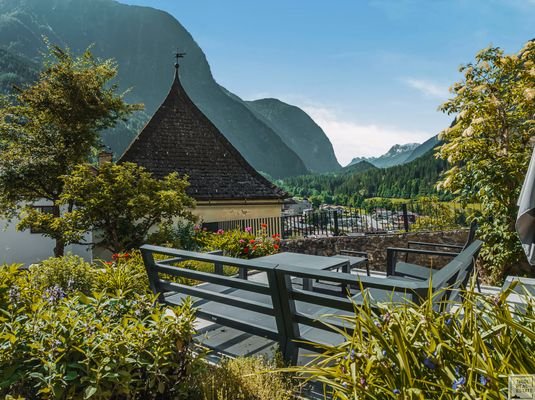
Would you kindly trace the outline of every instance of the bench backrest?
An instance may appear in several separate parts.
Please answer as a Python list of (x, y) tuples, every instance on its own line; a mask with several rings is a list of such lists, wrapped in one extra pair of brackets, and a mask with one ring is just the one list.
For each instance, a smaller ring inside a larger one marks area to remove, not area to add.
[(439, 298), (433, 300), (441, 306), (445, 306), (450, 302), (456, 301), (461, 293), (460, 289), (464, 289), (468, 283), (470, 277), (475, 267), (475, 263), (483, 242), (479, 240), (475, 240), (463, 250), (453, 259), (450, 262), (435, 273), (431, 275), (427, 282), (432, 285), (434, 290), (443, 289)]
[[(296, 363), (299, 348), (318, 350), (309, 341), (322, 343), (318, 335), (313, 338), (305, 336), (312, 329), (331, 333), (341, 330), (351, 333), (351, 326), (340, 321), (328, 320), (330, 326), (321, 322), (319, 318), (326, 314), (342, 314), (351, 315), (355, 310), (355, 306), (362, 298), (350, 298), (312, 291), (307, 291), (296, 285), (292, 278), (317, 279), (348, 286), (358, 284), (363, 288), (385, 294), (384, 301), (399, 299), (417, 304), (426, 299), (431, 287), (434, 303), (441, 306), (459, 295), (459, 289), (465, 286), (474, 267), (474, 263), (482, 244), (477, 239), (450, 262), (426, 281), (409, 280), (393, 277), (383, 278), (351, 275), (337, 272), (285, 265), (274, 265), (251, 260), (244, 260), (210, 254), (185, 251), (145, 245), (141, 249), (153, 293), (175, 292), (191, 296), (194, 298), (217, 302), (273, 318), (275, 328), (271, 329), (235, 318), (211, 312), (200, 307), (196, 313), (199, 317), (252, 334), (278, 341), (284, 356), (289, 361)], [(267, 283), (255, 282), (209, 272), (194, 271), (184, 268), (178, 268), (172, 265), (187, 260), (196, 260), (214, 264), (214, 271), (220, 271), (222, 265), (233, 266), (244, 269), (254, 269), (267, 273)], [(219, 293), (203, 289), (202, 285), (189, 286), (164, 280), (159, 274), (164, 274), (191, 279), (265, 296), (263, 301), (248, 300), (243, 296), (234, 296), (230, 293)], [(155, 254), (162, 259), (155, 259)]]
[[(160, 301), (167, 302), (164, 293), (178, 293), (190, 296), (194, 299), (210, 301), (245, 310), (274, 319), (275, 329), (241, 320), (238, 314), (233, 318), (219, 312), (212, 312), (202, 307), (197, 308), (197, 315), (202, 318), (249, 333), (277, 341), (283, 340), (280, 333), (284, 331), (273, 265), (251, 260), (245, 260), (207, 253), (200, 253), (148, 245), (143, 245), (141, 251), (151, 289), (155, 294), (159, 294)], [(266, 283), (249, 281), (232, 276), (223, 276), (223, 267), (235, 267), (241, 270), (252, 269), (265, 272), (268, 278)], [(185, 285), (162, 278), (161, 274), (195, 280), (203, 283), (216, 285), (234, 290), (226, 293), (206, 289), (202, 284), (193, 286)], [(178, 267), (176, 263), (193, 260), (211, 264), (214, 270), (207, 272)], [(265, 301), (248, 300), (245, 294), (250, 293), (258, 295)], [(237, 291), (242, 294), (237, 296), (232, 293)]]

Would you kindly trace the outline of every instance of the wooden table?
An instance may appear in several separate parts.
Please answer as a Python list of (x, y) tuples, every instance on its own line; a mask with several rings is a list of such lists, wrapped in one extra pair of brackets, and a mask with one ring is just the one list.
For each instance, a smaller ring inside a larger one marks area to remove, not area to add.
[[(339, 255), (329, 257), (287, 252), (282, 252), (275, 254), (257, 258), (254, 260), (276, 264), (291, 266), (295, 266), (319, 270), (327, 270), (337, 268), (341, 268), (343, 273), (350, 273), (352, 268), (360, 267), (365, 265), (368, 260), (364, 257), (359, 257)], [(303, 279), (303, 290), (313, 290), (313, 284), (312, 279)], [(345, 285), (342, 289), (342, 291), (345, 295)]]

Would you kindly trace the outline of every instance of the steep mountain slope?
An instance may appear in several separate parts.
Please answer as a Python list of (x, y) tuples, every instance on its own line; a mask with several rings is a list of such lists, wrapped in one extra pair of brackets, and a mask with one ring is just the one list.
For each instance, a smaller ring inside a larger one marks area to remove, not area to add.
[(399, 165), (405, 163), (410, 154), (421, 144), (417, 143), (402, 144), (404, 145), (397, 144), (391, 147), (388, 152), (378, 157), (357, 157), (352, 160), (348, 166), (362, 161), (367, 161), (371, 163), (375, 166), (379, 168), (387, 168), (392, 166)]
[(438, 135), (435, 135), (414, 149), (410, 154), (405, 161), (405, 163), (411, 162), (412, 161), (422, 156), (427, 153), (438, 145), (440, 144), (440, 142), (438, 138)]
[(252, 101), (246, 101), (245, 104), (262, 120), (275, 131), (286, 144), (294, 151), (295, 151), (304, 162), (306, 167), (312, 172), (332, 172), (340, 169), (341, 167), (337, 160), (331, 143), (324, 132), (304, 111), (297, 107), (272, 98), (268, 98)]
[(0, 48), (0, 92), (5, 94), (11, 91), (14, 86), (21, 86), (27, 82), (35, 79), (38, 73), (38, 68), (37, 64), (28, 59), (13, 53), (5, 49)]
[[(127, 95), (127, 101), (144, 103), (147, 115), (152, 115), (169, 90), (173, 74), (173, 53), (177, 47), (188, 55), (181, 61), (181, 75), (183, 83), (191, 98), (254, 167), (275, 177), (303, 174), (307, 172), (305, 165), (295, 152), (291, 150), (271, 128), (264, 123), (243, 104), (226, 95), (213, 78), (205, 55), (191, 36), (177, 20), (165, 12), (145, 7), (123, 5), (111, 0), (0, 0), (0, 47), (9, 50), (11, 54), (20, 55), (39, 62), (44, 45), (41, 37), (46, 36), (53, 43), (69, 47), (77, 53), (94, 44), (93, 51), (98, 57), (115, 58), (119, 66), (119, 84), (123, 90), (133, 88)], [(114, 151), (120, 153), (124, 150), (115, 145)]]

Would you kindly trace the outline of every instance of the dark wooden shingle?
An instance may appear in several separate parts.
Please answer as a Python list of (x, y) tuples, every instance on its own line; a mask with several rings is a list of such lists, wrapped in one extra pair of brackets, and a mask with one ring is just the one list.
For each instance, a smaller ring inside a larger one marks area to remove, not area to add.
[(188, 96), (180, 82), (177, 71), (169, 93), (160, 107), (120, 158), (119, 162), (133, 162), (144, 167), (156, 177), (162, 178), (173, 171), (188, 176), (190, 184), (188, 194), (198, 200), (234, 200), (241, 199), (262, 200), (282, 199), (288, 196), (283, 191), (271, 183), (255, 170), (241, 155), (215, 126), (196, 106)]

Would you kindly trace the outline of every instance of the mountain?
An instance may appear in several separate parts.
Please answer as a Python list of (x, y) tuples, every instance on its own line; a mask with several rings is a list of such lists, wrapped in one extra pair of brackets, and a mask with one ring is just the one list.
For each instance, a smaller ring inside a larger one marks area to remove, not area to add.
[[(115, 59), (119, 67), (118, 83), (121, 90), (131, 89), (126, 95), (127, 101), (144, 103), (146, 115), (140, 114), (131, 126), (137, 127), (143, 119), (153, 114), (168, 92), (174, 73), (174, 62), (173, 53), (177, 47), (187, 55), (181, 61), (181, 80), (190, 97), (240, 152), (257, 170), (264, 171), (277, 178), (308, 173), (306, 166), (296, 153), (285, 143), (281, 137), (244, 103), (230, 96), (214, 80), (205, 55), (190, 34), (177, 20), (167, 13), (153, 8), (125, 5), (109, 0), (0, 0), (0, 47), (21, 62), (26, 59), (37, 65), (41, 64), (44, 47), (42, 37), (46, 36), (51, 42), (79, 53), (93, 44), (92, 51), (98, 57)], [(118, 130), (124, 134), (125, 139), (109, 141), (112, 134), (106, 134), (105, 138), (114, 151), (120, 154), (136, 132), (129, 125)], [(8, 65), (0, 69), (0, 76), (13, 71)], [(16, 69), (21, 71), (25, 68), (18, 65)], [(20, 77), (29, 78), (25, 72)]]
[(361, 206), (366, 198), (374, 197), (397, 198), (415, 198), (419, 196), (438, 195), (447, 200), (448, 196), (436, 191), (435, 185), (441, 174), (447, 168), (447, 163), (443, 160), (435, 158), (432, 147), (428, 152), (408, 163), (387, 168), (377, 168), (365, 160), (343, 168), (343, 173), (322, 174), (291, 177), (283, 180), (282, 187), (288, 192), (292, 194), (306, 197), (313, 196), (319, 197), (319, 201), (344, 205)]
[(364, 172), (368, 170), (379, 169), (371, 163), (367, 161), (363, 160), (347, 166), (342, 168), (342, 171), (346, 174), (352, 174)]
[(405, 161), (405, 163), (407, 163), (412, 161), (426, 154), (432, 149), (436, 147), (436, 146), (440, 144), (440, 142), (438, 138), (438, 135), (435, 135), (414, 149), (409, 155)]
[(331, 143), (323, 130), (301, 109), (297, 107), (272, 98), (267, 98), (253, 101), (246, 101), (245, 103), (253, 112), (260, 119), (275, 131), (279, 136), (303, 161), (308, 169), (312, 172), (331, 172), (339, 170), (341, 167), (337, 160)]
[(407, 159), (415, 149), (421, 145), (418, 143), (409, 143), (404, 145), (397, 144), (391, 147), (388, 152), (378, 157), (357, 157), (352, 160), (348, 165), (349, 166), (362, 161), (367, 161), (369, 162), (378, 168), (387, 168), (392, 166), (399, 165), (405, 163)]

